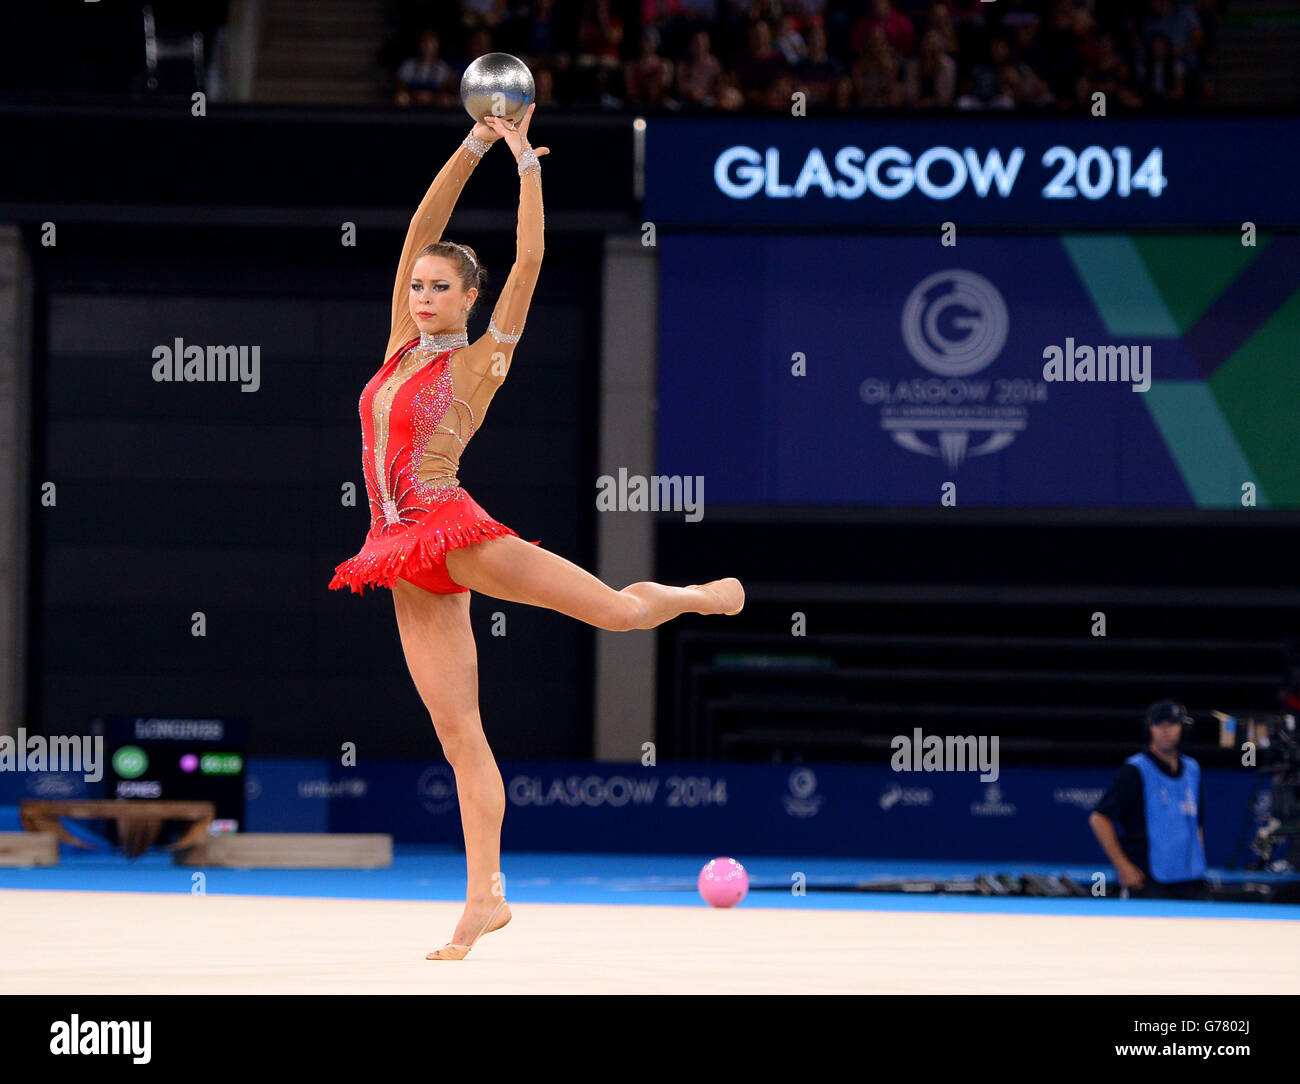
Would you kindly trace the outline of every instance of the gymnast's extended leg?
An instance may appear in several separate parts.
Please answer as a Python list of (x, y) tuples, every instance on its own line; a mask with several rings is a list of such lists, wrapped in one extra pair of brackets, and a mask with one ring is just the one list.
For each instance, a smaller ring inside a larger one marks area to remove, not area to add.
[[(498, 904), (506, 887), (500, 882), (500, 837), (505, 808), (504, 783), (486, 739), (479, 713), (477, 655), (469, 618), (470, 593), (436, 594), (399, 579), (392, 589), (402, 647), (416, 688), (430, 714), (445, 755), (455, 775), (465, 841), (468, 877), (466, 906), (451, 940), (456, 944), (468, 944)], [(491, 928), (496, 930), (511, 919), (507, 904)]]
[(717, 580), (706, 586), (674, 587), (648, 581), (636, 582), (618, 591), (567, 559), (511, 535), (447, 552), (446, 571), (456, 583), (492, 597), (549, 608), (605, 630), (651, 629), (684, 613), (716, 614), (739, 609), (744, 603), (744, 590), (735, 578)]

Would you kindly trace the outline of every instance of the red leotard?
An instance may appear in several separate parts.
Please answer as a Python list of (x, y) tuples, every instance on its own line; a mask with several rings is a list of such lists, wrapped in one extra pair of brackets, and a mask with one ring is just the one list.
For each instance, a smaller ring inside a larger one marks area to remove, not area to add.
[(540, 268), (543, 218), (539, 168), (522, 174), (516, 258), (484, 335), (471, 344), (451, 349), (423, 345), (409, 310), (412, 271), (418, 250), (439, 238), (461, 189), (480, 157), (464, 143), (437, 175), (411, 222), (395, 282), (388, 358), (364, 389), (359, 403), (363, 437), (363, 468), (370, 508), (370, 528), (361, 552), (338, 566), (328, 587), (361, 593), (366, 585), (392, 587), (399, 578), (439, 594), (468, 591), (448, 576), (445, 552), (516, 532), (490, 517), (459, 484), (456, 474), (461, 452), (483, 420), (493, 396), (506, 379)]
[(446, 568), (445, 551), (503, 535), (517, 536), (516, 532), (490, 517), (459, 484), (443, 485), (422, 484), (418, 476), (429, 438), (445, 419), (455, 397), (448, 350), (401, 381), (388, 414), (387, 447), (379, 451), (385, 468), (382, 477), (378, 472), (374, 400), (382, 385), (392, 377), (399, 363), (420, 341), (414, 340), (389, 359), (365, 387), (360, 402), (363, 437), (363, 464), (372, 522), (362, 551), (338, 567), (329, 588), (349, 587), (360, 594), (366, 585), (391, 587), (400, 578), (436, 593), (455, 593), (469, 590), (451, 579)]

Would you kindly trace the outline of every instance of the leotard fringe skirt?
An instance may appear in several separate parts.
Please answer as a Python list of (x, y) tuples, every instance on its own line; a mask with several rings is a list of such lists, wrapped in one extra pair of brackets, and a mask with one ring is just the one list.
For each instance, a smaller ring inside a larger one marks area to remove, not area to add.
[(346, 587), (359, 594), (368, 586), (392, 588), (400, 578), (435, 593), (450, 594), (470, 590), (451, 579), (446, 566), (446, 552), (506, 535), (519, 537), (515, 531), (492, 518), (463, 488), (457, 487), (457, 496), (434, 505), (428, 513), (412, 524), (390, 527), (382, 518), (372, 527), (360, 552), (337, 567), (328, 588), (335, 591)]

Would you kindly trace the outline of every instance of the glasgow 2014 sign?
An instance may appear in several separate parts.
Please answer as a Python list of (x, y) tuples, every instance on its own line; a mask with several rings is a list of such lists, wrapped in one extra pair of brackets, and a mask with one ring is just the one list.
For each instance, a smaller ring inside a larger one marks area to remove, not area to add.
[(978, 117), (943, 120), (716, 120), (653, 119), (647, 125), (645, 217), (659, 225), (721, 226), (730, 225), (936, 227), (944, 221), (983, 227), (1239, 226), (1247, 220), (1262, 228), (1300, 225), (1300, 209), (1292, 198), (1300, 168), (1300, 118), (1164, 118), (1057, 120)]

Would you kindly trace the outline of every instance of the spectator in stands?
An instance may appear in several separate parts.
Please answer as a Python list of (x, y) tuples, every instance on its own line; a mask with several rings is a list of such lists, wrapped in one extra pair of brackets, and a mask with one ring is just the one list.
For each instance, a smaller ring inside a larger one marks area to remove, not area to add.
[(1173, 59), (1181, 63), (1189, 78), (1194, 78), (1196, 73), (1198, 52), (1203, 41), (1203, 33), (1200, 21), (1193, 7), (1189, 4), (1182, 4), (1175, 8), (1172, 0), (1150, 0), (1151, 15), (1144, 26), (1144, 38), (1149, 42), (1153, 36), (1164, 35), (1168, 40)]
[(1145, 6), (1130, 0), (1094, 0), (1093, 16), (1096, 32), (1110, 34), (1120, 54), (1131, 61), (1139, 54), (1142, 44), (1141, 28), (1145, 20)]
[(1197, 0), (1194, 6), (1196, 14), (1202, 29), (1202, 40), (1198, 58), (1202, 68), (1214, 68), (1217, 59), (1218, 33), (1222, 19), (1221, 4), (1220, 0)]
[(587, 0), (579, 25), (578, 36), (578, 62), (580, 66), (597, 65), (607, 67), (617, 67), (623, 35), (623, 22), (619, 17), (611, 13), (609, 0)]
[(1071, 0), (1055, 0), (1050, 20), (1039, 27), (1036, 38), (1027, 58), (1037, 72), (1042, 73), (1056, 101), (1065, 107), (1076, 101), (1078, 81), (1083, 73), (1083, 63), (1079, 52), (1076, 17), (1078, 13)]
[(693, 11), (681, 0), (640, 0), (640, 25), (642, 29), (655, 29), (659, 37), (658, 53), (667, 58), (679, 59), (686, 48), (691, 29), (691, 23), (700, 19), (701, 13), (698, 7)]
[(571, 35), (577, 30), (573, 24), (557, 16), (554, 0), (534, 0), (531, 8), (520, 8), (526, 14), (514, 29), (517, 54), (528, 64), (534, 75), (539, 111), (555, 103), (562, 98), (567, 99), (574, 41)]
[[(456, 48), (454, 68), (494, 49), (522, 55), (558, 104), (705, 110), (788, 109), (790, 95), (801, 89), (820, 110), (935, 108), (952, 103), (963, 109), (1087, 109), (1098, 92), (1117, 108), (1166, 107), (1206, 95), (1207, 42), (1218, 23), (1222, 0), (1001, 0), (995, 5), (979, 0), (587, 0), (581, 5), (553, 0), (464, 0), (435, 9), (424, 0), (403, 0), (399, 7), (442, 13), (430, 20), (445, 46), (466, 36), (464, 55)], [(405, 29), (386, 44), (383, 59), (401, 102), (454, 105), (455, 79), (447, 79), (447, 61), (436, 53), (405, 60)], [(636, 20), (637, 59), (624, 60), (622, 15)], [(647, 29), (657, 35), (653, 48), (645, 44)]]
[(1032, 10), (1023, 10), (1015, 7), (1016, 0), (1012, 0), (1001, 12), (1000, 28), (1003, 33), (1009, 35), (1014, 47), (1021, 49), (1028, 48), (1036, 39), (1041, 20), (1040, 16)]
[(784, 68), (778, 71), (762, 96), (762, 105), (765, 110), (772, 113), (789, 112), (793, 104), (793, 98), (796, 88), (794, 74), (790, 69)]
[(747, 50), (751, 23), (747, 0), (721, 0), (716, 21), (709, 29), (714, 52), (721, 59), (733, 85), (739, 85), (739, 65)]
[(500, 26), (507, 17), (507, 7), (506, 0), (461, 0), (461, 23), (468, 31), (480, 27), (491, 29)]
[(1052, 100), (1050, 92), (1045, 82), (1022, 60), (1016, 59), (1006, 39), (1001, 37), (992, 38), (989, 44), (990, 59), (997, 73), (1001, 89), (1019, 107), (1039, 107), (1050, 104)]
[(877, 27), (868, 37), (866, 52), (855, 64), (851, 74), (855, 105), (868, 109), (896, 109), (904, 103), (904, 92), (901, 77), (901, 61), (891, 46), (882, 27)]
[(793, 17), (784, 15), (779, 24), (774, 44), (776, 49), (780, 52), (788, 69), (795, 70), (806, 60), (808, 53), (807, 45), (803, 36), (800, 32)]
[(1185, 727), (1193, 723), (1182, 704), (1166, 699), (1150, 706), (1143, 729), (1148, 748), (1128, 758), (1091, 814), (1088, 823), (1117, 872), (1125, 893), (1133, 896), (1193, 899), (1207, 897), (1206, 868), (1203, 833), (1204, 794), (1199, 763), (1178, 750)]
[(945, 50), (943, 36), (935, 30), (929, 30), (923, 35), (918, 55), (907, 60), (904, 87), (904, 100), (910, 108), (943, 108), (953, 104), (956, 84), (956, 63)]
[(677, 96), (687, 106), (711, 108), (718, 106), (723, 87), (723, 68), (717, 57), (712, 54), (710, 36), (706, 30), (698, 30), (691, 38), (688, 57), (677, 65)]
[(961, 80), (960, 92), (955, 102), (957, 109), (1013, 109), (1016, 104), (1015, 97), (1001, 76), (1000, 65), (1009, 61), (1009, 49), (1004, 38), (995, 38), (990, 41), (987, 53), (980, 61), (972, 65), (970, 73)]
[(989, 0), (945, 0), (945, 4), (955, 23), (963, 23), (972, 22), (981, 26), (985, 25), (985, 15)]
[(928, 29), (936, 32), (941, 36), (944, 50), (952, 56), (956, 56), (959, 51), (958, 39), (949, 9), (942, 0), (936, 0), (930, 7), (928, 15)]
[(659, 55), (660, 35), (653, 27), (642, 30), (640, 57), (626, 66), (626, 91), (629, 104), (655, 109), (663, 108), (670, 100), (674, 68), (672, 62)]
[(400, 105), (422, 105), (453, 106), (458, 104), (459, 75), (452, 65), (439, 56), (441, 44), (438, 32), (432, 28), (427, 28), (419, 36), (419, 56), (406, 59), (397, 69), (395, 102)]
[(556, 55), (564, 55), (561, 51), (553, 0), (535, 0), (535, 5), (525, 23), (520, 39), (519, 49), (524, 58), (540, 63)]
[(614, 107), (619, 104), (615, 91), (619, 88), (617, 74), (621, 68), (620, 52), (623, 35), (623, 21), (611, 12), (609, 0), (587, 0), (579, 23), (575, 66), (581, 77), (577, 85), (578, 90), (584, 100)]
[(863, 52), (872, 33), (877, 29), (882, 29), (896, 56), (905, 57), (911, 53), (914, 45), (914, 29), (911, 19), (896, 10), (890, 0), (872, 0), (871, 13), (860, 18), (851, 33), (850, 45), (854, 54)]
[(681, 0), (688, 26), (695, 28), (713, 23), (717, 17), (718, 0)]
[(1182, 62), (1174, 56), (1168, 37), (1163, 34), (1155, 34), (1147, 39), (1145, 54), (1139, 58), (1137, 69), (1138, 84), (1150, 105), (1166, 105), (1180, 100), (1184, 97), (1185, 87), (1184, 83), (1185, 71)]
[(785, 10), (793, 15), (801, 26), (809, 27), (816, 22), (823, 22), (827, 6), (826, 0), (784, 0), (783, 6)]
[(1139, 108), (1142, 104), (1142, 98), (1135, 90), (1132, 74), (1128, 65), (1117, 51), (1114, 41), (1109, 34), (1097, 35), (1094, 57), (1089, 63), (1080, 84), (1081, 105), (1090, 109), (1094, 93), (1104, 94), (1107, 110), (1116, 105), (1131, 109)]
[(785, 60), (772, 44), (770, 27), (764, 20), (751, 24), (749, 35), (748, 51), (740, 71), (740, 82), (746, 105), (758, 108), (769, 108), (769, 93), (779, 74), (785, 70)]
[(485, 28), (479, 28), (469, 34), (466, 47), (466, 66), (475, 59), (494, 51), (494, 47), (491, 32)]
[(719, 106), (726, 111), (735, 111), (745, 109), (745, 99), (738, 74), (724, 70), (720, 92)]
[(543, 63), (533, 69), (537, 107), (544, 109), (554, 104), (554, 77), (551, 69), (547, 64)]
[(674, 20), (684, 18), (686, 14), (686, 10), (680, 0), (641, 0), (641, 24), (643, 28), (657, 28), (664, 24)]
[(808, 46), (808, 56), (798, 67), (797, 71), (799, 87), (807, 94), (809, 104), (821, 107), (844, 108), (850, 88), (843, 65), (828, 54), (825, 27), (819, 18), (809, 24), (807, 40)]

